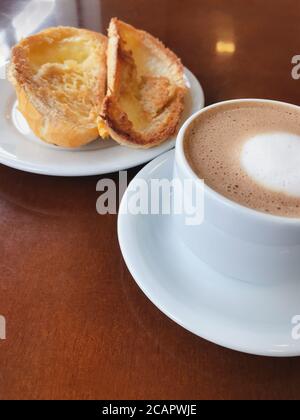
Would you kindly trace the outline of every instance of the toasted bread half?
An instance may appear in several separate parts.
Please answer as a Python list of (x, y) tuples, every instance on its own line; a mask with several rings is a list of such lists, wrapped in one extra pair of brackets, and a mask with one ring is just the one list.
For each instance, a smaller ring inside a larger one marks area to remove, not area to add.
[(68, 27), (58, 27), (47, 29), (40, 33), (26, 38), (13, 48), (11, 62), (8, 73), (9, 78), (15, 87), (19, 104), (19, 109), (35, 134), (46, 142), (65, 147), (78, 147), (88, 143), (99, 137), (97, 125), (97, 120), (106, 91), (106, 60), (107, 38), (103, 35), (86, 30)]
[(157, 39), (145, 32), (137, 29), (113, 17), (110, 23), (108, 34), (107, 67), (108, 77), (108, 88), (99, 119), (99, 135), (104, 138), (110, 136), (120, 144), (138, 148), (148, 148), (156, 146), (163, 142), (175, 133), (184, 107), (184, 98), (186, 90), (184, 79), (184, 71), (180, 59)]

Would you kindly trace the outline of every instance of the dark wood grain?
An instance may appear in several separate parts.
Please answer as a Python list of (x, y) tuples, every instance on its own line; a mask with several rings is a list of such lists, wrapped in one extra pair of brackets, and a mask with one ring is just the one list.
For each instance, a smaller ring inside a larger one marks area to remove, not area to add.
[[(99, 216), (96, 212), (96, 183), (99, 177), (64, 179), (31, 175), (0, 166), (0, 313), (7, 318), (7, 341), (0, 341), (0, 399), (92, 398), (199, 399), (298, 399), (300, 395), (300, 359), (275, 360), (248, 356), (215, 346), (187, 332), (168, 319), (151, 304), (137, 287), (126, 268), (118, 246), (115, 215)], [(259, 97), (279, 99), (300, 104), (300, 83), (291, 79), (291, 57), (300, 52), (299, 35), (300, 5), (298, 0), (144, 0), (102, 0), (101, 5), (101, 28), (107, 28), (110, 17), (117, 16), (154, 33), (181, 56), (185, 65), (197, 75), (204, 87), (208, 103), (230, 98)], [(9, 27), (14, 1), (5, 1), (0, 4), (1, 28)], [(235, 54), (217, 54), (216, 48), (217, 41), (234, 42), (236, 49)], [(19, 10), (24, 2), (14, 2)], [(130, 170), (132, 177), (137, 170)]]

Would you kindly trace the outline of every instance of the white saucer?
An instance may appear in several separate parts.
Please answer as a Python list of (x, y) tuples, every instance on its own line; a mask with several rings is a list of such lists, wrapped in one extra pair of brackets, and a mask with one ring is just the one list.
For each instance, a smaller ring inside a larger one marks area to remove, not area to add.
[[(226, 278), (210, 269), (189, 251), (171, 227), (169, 216), (123, 214), (125, 207), (125, 199), (132, 194), (129, 187), (121, 204), (118, 225), (119, 242), (126, 263), (136, 282), (150, 300), (165, 314), (184, 328), (207, 340), (225, 347), (250, 354), (281, 357), (300, 356), (300, 341), (292, 339), (292, 318), (300, 312), (300, 281), (296, 284), (291, 283), (269, 286), (253, 285)], [(159, 157), (146, 166), (136, 177), (150, 182), (150, 179), (172, 178), (174, 150)]]
[[(141, 150), (122, 147), (112, 140), (102, 141), (97, 140), (93, 143), (80, 149), (72, 150), (65, 149), (45, 144), (32, 133), (25, 120), (17, 109), (16, 98), (14, 90), (10, 83), (4, 79), (4, 66), (0, 70), (0, 90), (1, 94), (0, 109), (0, 163), (21, 170), (40, 174), (62, 176), (81, 176), (96, 175), (114, 172), (131, 168), (149, 161), (174, 147), (176, 136), (160, 146), (149, 150)], [(185, 69), (186, 82), (189, 89), (186, 99), (185, 110), (181, 124), (191, 115), (204, 106), (204, 93), (198, 81), (190, 71)]]

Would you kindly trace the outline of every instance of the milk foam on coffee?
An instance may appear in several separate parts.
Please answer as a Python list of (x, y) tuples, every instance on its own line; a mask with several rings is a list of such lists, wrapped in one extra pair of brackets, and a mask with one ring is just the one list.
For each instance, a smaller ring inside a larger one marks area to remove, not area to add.
[(280, 192), (300, 198), (300, 136), (284, 132), (280, 133), (268, 133), (258, 135), (250, 139), (244, 144), (242, 152), (241, 159), (244, 168), (250, 177), (265, 187)]
[(186, 131), (184, 142), (185, 155), (193, 170), (210, 187), (224, 196), (238, 203), (256, 210), (277, 215), (300, 218), (300, 108), (293, 108), (285, 104), (254, 101), (249, 101), (223, 104), (207, 110), (196, 118)]

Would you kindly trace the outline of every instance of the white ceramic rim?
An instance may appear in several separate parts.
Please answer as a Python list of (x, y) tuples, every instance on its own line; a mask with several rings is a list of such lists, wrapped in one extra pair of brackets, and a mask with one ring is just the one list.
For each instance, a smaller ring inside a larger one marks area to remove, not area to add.
[[(184, 169), (184, 170), (195, 182), (199, 182), (199, 178), (194, 172), (187, 160), (184, 151), (184, 142), (185, 132), (193, 121), (200, 115), (211, 109), (228, 104), (235, 104), (249, 102), (253, 102), (275, 104), (288, 107), (299, 110), (299, 106), (281, 101), (253, 98), (246, 98), (244, 99), (237, 99), (222, 101), (203, 108), (194, 114), (184, 123), (179, 132), (177, 137), (175, 159), (177, 164)], [(220, 194), (210, 187), (204, 182), (204, 188), (205, 194), (208, 194), (212, 199), (216, 200), (225, 206), (241, 213), (249, 217), (258, 219), (263, 222), (270, 223), (275, 223), (285, 225), (294, 225), (300, 228), (300, 218), (291, 218), (284, 216), (280, 216), (269, 214), (252, 209), (231, 200)]]

